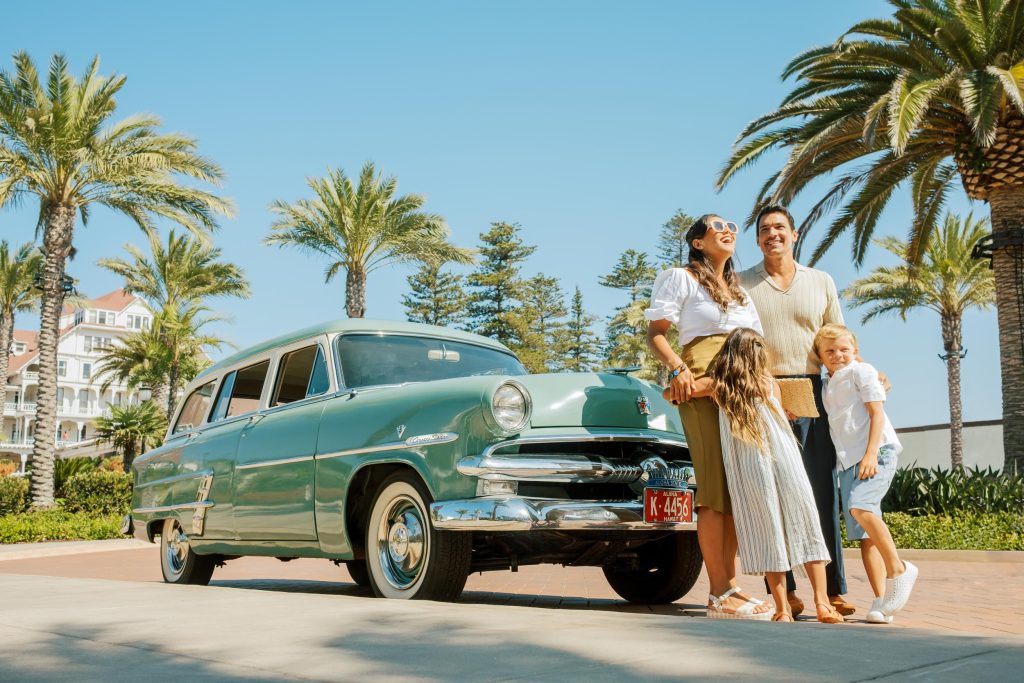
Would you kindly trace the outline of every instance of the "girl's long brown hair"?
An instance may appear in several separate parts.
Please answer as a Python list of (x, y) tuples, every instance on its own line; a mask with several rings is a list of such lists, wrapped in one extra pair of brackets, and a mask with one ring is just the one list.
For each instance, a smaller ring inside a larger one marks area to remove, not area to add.
[(723, 311), (727, 310), (731, 301), (735, 301), (740, 305), (746, 305), (746, 298), (740, 285), (731, 256), (726, 262), (724, 270), (725, 288), (721, 285), (713, 268), (704, 253), (693, 246), (693, 240), (703, 238), (709, 228), (708, 221), (718, 214), (705, 214), (699, 218), (688, 230), (685, 236), (689, 248), (687, 269), (694, 274), (698, 282), (710, 295)]
[(710, 364), (708, 372), (714, 379), (712, 397), (719, 408), (727, 417), (731, 432), (737, 438), (764, 450), (768, 447), (765, 436), (768, 425), (758, 407), (762, 403), (768, 406), (771, 415), (786, 427), (782, 415), (770, 399), (772, 390), (769, 357), (764, 338), (754, 330), (747, 328), (736, 328), (728, 335), (720, 351)]

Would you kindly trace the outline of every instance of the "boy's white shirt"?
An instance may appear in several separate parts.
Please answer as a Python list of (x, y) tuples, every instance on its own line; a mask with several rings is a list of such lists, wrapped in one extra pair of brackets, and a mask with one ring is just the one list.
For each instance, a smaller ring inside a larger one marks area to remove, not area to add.
[[(865, 454), (870, 434), (871, 418), (865, 406), (865, 402), (886, 401), (886, 395), (876, 369), (870, 364), (855, 360), (825, 379), (822, 397), (824, 406), (828, 414), (830, 434), (836, 449), (838, 464), (842, 470), (858, 464)], [(896, 447), (896, 455), (903, 450), (891, 421), (883, 411), (884, 425), (881, 445), (889, 444)]]

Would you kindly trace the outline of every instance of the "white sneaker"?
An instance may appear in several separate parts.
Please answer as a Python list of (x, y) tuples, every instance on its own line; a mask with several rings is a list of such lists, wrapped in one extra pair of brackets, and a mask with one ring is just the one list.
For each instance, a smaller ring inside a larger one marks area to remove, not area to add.
[(875, 598), (866, 616), (867, 623), (886, 624), (892, 623), (894, 616), (885, 614), (881, 609), (883, 598), (879, 597)]
[(908, 601), (919, 572), (918, 568), (909, 561), (904, 561), (905, 569), (904, 573), (892, 579), (886, 579), (886, 589), (881, 605), (881, 610), (885, 615), (890, 615), (902, 609)]

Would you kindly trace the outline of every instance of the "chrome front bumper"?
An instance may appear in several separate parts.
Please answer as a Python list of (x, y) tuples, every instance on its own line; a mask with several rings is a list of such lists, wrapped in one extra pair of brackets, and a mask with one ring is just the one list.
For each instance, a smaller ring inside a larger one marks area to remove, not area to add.
[(489, 497), (438, 502), (431, 505), (431, 520), (435, 528), (447, 530), (478, 531), (584, 530), (663, 530), (696, 531), (696, 513), (693, 522), (684, 524), (644, 523), (644, 507), (642, 501), (597, 501), (508, 497)]

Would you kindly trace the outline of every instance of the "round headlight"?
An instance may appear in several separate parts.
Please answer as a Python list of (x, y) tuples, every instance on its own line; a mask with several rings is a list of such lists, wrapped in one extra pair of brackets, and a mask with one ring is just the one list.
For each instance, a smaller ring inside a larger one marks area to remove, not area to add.
[(515, 383), (503, 383), (493, 394), (491, 404), (492, 414), (497, 425), (502, 429), (509, 432), (517, 432), (522, 430), (529, 420), (531, 411), (531, 402), (529, 394), (524, 387)]

